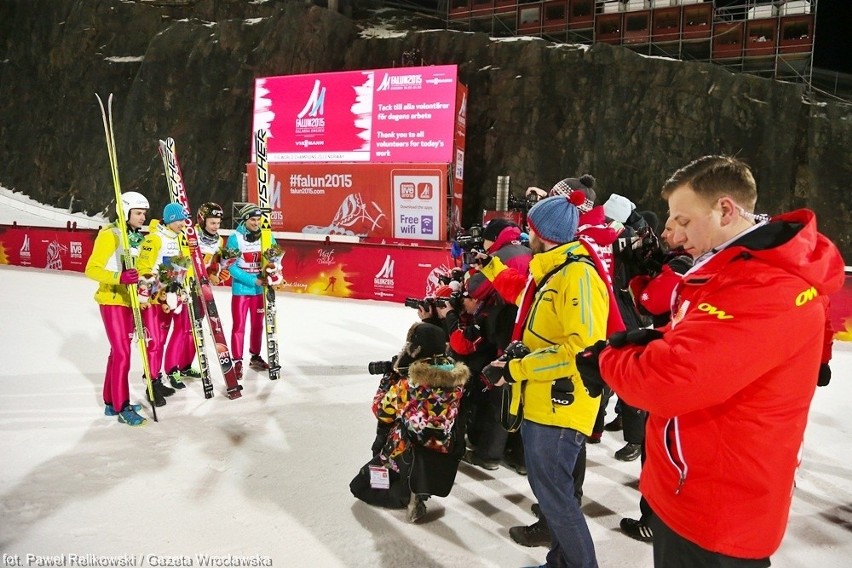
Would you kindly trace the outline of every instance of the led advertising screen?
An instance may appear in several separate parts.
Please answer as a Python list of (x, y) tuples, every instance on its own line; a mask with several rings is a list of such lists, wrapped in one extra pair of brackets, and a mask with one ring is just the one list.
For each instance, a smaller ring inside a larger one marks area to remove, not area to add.
[[(446, 238), (446, 203), (449, 164), (389, 164), (343, 163), (309, 164), (291, 163), (270, 163), (268, 167), (272, 211), (271, 222), (273, 230), (315, 235), (344, 235), (368, 238), (393, 238), (438, 241)], [(255, 201), (257, 196), (256, 167), (251, 163), (248, 167), (249, 200)]]
[(263, 128), (269, 132), (268, 159), (270, 163), (292, 162), (301, 163), (345, 162), (392, 163), (452, 163), (458, 160), (453, 150), (457, 112), (457, 65), (443, 65), (325, 73), (258, 78), (255, 82), (253, 132)]

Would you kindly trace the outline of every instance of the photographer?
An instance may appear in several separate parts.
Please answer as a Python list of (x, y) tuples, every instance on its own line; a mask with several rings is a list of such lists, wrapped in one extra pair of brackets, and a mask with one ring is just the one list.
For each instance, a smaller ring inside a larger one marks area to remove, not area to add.
[[(638, 329), (652, 323), (651, 318), (641, 313), (634, 302), (630, 289), (630, 281), (638, 275), (648, 275), (659, 271), (660, 265), (658, 259), (663, 253), (653, 227), (657, 218), (652, 212), (639, 213), (629, 199), (618, 194), (612, 194), (603, 207), (608, 217), (622, 227), (613, 246), (614, 269), (613, 286), (617, 308), (626, 330)], [(604, 427), (605, 415), (611, 391), (607, 388), (603, 395), (593, 437), (593, 441), (599, 441), (602, 430), (614, 431), (623, 430), (624, 446), (615, 452), (614, 457), (621, 461), (632, 461), (640, 457), (644, 436), (645, 411), (634, 407), (619, 399), (616, 405), (616, 417)]]
[[(386, 370), (374, 399), (373, 410), (378, 421), (389, 426), (383, 445), (378, 443), (383, 429), (379, 429), (377, 441), (373, 445), (374, 456), (350, 483), (350, 490), (354, 496), (372, 505), (394, 508), (408, 507), (408, 521), (415, 522), (426, 513), (424, 501), (427, 496), (411, 493), (408, 488), (413, 444), (444, 454), (454, 453), (463, 447), (463, 440), (457, 440), (455, 425), (463, 392), (463, 386), (470, 374), (467, 367), (446, 356), (446, 333), (435, 325), (420, 322), (412, 325), (408, 332), (405, 345), (393, 363), (393, 369), (387, 369), (388, 362), (378, 362), (370, 365), (370, 370)], [(390, 486), (378, 487), (374, 479), (377, 471), (385, 474)]]
[[(467, 434), (476, 447), (464, 457), (465, 461), (486, 469), (495, 469), (500, 462), (522, 475), (526, 473), (521, 435), (517, 432), (508, 433), (499, 420), (503, 397), (501, 389), (491, 389), (484, 392), (479, 388), (479, 401)], [(496, 349), (482, 365), (501, 355), (510, 341), (517, 309), (514, 303), (504, 301), (484, 275), (475, 274), (468, 279), (467, 292), (478, 305), (481, 320), (473, 330), (466, 330), (469, 337), (477, 335)], [(490, 221), (482, 230), (482, 246), (485, 253), (496, 257), (522, 277), (527, 277), (532, 253), (530, 249), (520, 243), (521, 229), (509, 220), (497, 218)], [(452, 342), (455, 336), (451, 335), (451, 347), (459, 347), (458, 334), (456, 334), (457, 343)]]
[(494, 361), (482, 372), (496, 386), (512, 384), (512, 411), (519, 415), (523, 398), (521, 431), (523, 436), (528, 479), (549, 527), (552, 543), (547, 558), (547, 565), (596, 566), (596, 555), (587, 524), (574, 494), (573, 470), (586, 438), (591, 432), (601, 398), (591, 396), (580, 381), (574, 361), (575, 353), (605, 336), (609, 303), (606, 285), (597, 272), (586, 247), (575, 239), (579, 218), (577, 207), (565, 196), (553, 196), (539, 202), (529, 210), (530, 241), (533, 257), (529, 266), (531, 277), (525, 287), (519, 283), (523, 278), (496, 257), (482, 258), (482, 272), (505, 297), (515, 297), (520, 311), (513, 333), (531, 352), (526, 356)]
[[(808, 415), (825, 346), (825, 309), (829, 296), (843, 285), (843, 260), (836, 247), (818, 231), (815, 213), (804, 209), (772, 217), (754, 214), (758, 191), (750, 168), (737, 158), (705, 155), (678, 170), (664, 184), (661, 193), (674, 223), (672, 240), (696, 260), (678, 289), (671, 323), (663, 328), (636, 330), (601, 341), (582, 352), (576, 361), (586, 387), (594, 391), (605, 381), (617, 392), (648, 410), (647, 459), (640, 478), (640, 489), (650, 508), (656, 566), (766, 567), (780, 545), (787, 525)], [(809, 302), (797, 302), (803, 290), (814, 290)]]

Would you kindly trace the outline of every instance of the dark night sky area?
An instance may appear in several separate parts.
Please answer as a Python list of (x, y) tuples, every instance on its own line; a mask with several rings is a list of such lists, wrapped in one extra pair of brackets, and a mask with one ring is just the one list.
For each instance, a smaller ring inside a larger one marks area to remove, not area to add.
[(815, 67), (852, 74), (852, 0), (819, 0), (816, 15), (814, 62)]

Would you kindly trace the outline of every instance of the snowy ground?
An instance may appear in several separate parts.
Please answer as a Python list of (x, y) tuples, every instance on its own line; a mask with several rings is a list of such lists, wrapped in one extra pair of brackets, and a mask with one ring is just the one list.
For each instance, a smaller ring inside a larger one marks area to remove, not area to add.
[[(508, 539), (508, 527), (532, 522), (532, 495), (525, 478), (503, 468), (491, 473), (463, 464), (450, 497), (430, 500), (425, 524), (406, 525), (403, 512), (375, 509), (353, 499), (347, 484), (368, 456), (374, 425), (368, 406), (377, 381), (365, 372), (368, 361), (386, 359), (397, 351), (415, 313), (398, 304), (279, 294), (284, 373), (278, 383), (249, 371), (242, 399), (227, 400), (219, 374), (215, 374), (216, 397), (205, 401), (198, 383), (168, 399), (158, 422), (136, 430), (103, 416), (100, 395), (107, 344), (92, 294), (96, 286), (82, 275), (0, 267), (0, 339), (6, 364), (0, 374), (0, 452), (4, 464), (0, 473), (0, 549), (7, 555), (45, 555), (136, 555), (137, 567), (155, 562), (143, 555), (187, 555), (197, 567), (196, 555), (259, 555), (269, 557), (275, 566), (525, 566), (543, 562), (545, 550), (520, 548)], [(788, 533), (774, 566), (846, 567), (852, 550), (852, 470), (849, 459), (852, 344), (838, 344), (832, 385), (817, 392)], [(614, 461), (611, 454), (621, 446), (620, 436), (607, 434), (599, 446), (590, 446), (585, 507), (601, 566), (651, 566), (651, 547), (622, 536), (616, 528), (620, 517), (637, 513), (636, 478), (640, 464)], [(141, 402), (144, 389), (137, 355), (132, 372), (133, 399)], [(229, 306), (229, 291), (216, 290), (219, 306)]]
[[(415, 319), (414, 311), (397, 304), (279, 294), (283, 375), (277, 383), (249, 370), (242, 399), (227, 400), (220, 374), (214, 374), (216, 397), (206, 401), (197, 382), (172, 397), (158, 412), (160, 421), (135, 430), (102, 415), (100, 392), (108, 347), (93, 297), (96, 284), (81, 275), (4, 266), (0, 267), (0, 346), (5, 362), (0, 377), (0, 549), (3, 566), (45, 565), (48, 555), (62, 555), (60, 566), (82, 566), (126, 559), (131, 566), (156, 566), (175, 559), (185, 566), (216, 565), (204, 557), (226, 555), (229, 562), (268, 558), (274, 566), (373, 567), (527, 566), (543, 563), (545, 548), (521, 548), (508, 538), (508, 527), (534, 521), (529, 508), (534, 499), (525, 478), (505, 469), (489, 472), (462, 464), (451, 496), (429, 501), (424, 524), (407, 525), (403, 512), (375, 509), (352, 498), (348, 482), (368, 459), (375, 423), (368, 408), (378, 380), (365, 372), (368, 361), (386, 359), (399, 350), (406, 329)], [(852, 553), (852, 463), (849, 458), (852, 387), (852, 343), (836, 344), (833, 384), (816, 392), (788, 533), (772, 564), (779, 567), (845, 568)], [(616, 462), (612, 455), (624, 442), (608, 432), (599, 446), (590, 446), (584, 508), (602, 567), (651, 567), (651, 546), (625, 538), (617, 529), (620, 517), (638, 515), (637, 477), (640, 464)], [(143, 399), (140, 359), (134, 352), (131, 388), (135, 402)], [(216, 289), (216, 298), (229, 332), (229, 290)], [(0, 223), (9, 222), (6, 204), (0, 208)]]

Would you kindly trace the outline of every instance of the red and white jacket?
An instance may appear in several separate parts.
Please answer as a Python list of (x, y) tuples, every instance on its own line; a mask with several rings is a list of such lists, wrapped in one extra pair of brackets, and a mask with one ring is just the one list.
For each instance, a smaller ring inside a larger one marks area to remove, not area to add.
[(602, 376), (626, 403), (649, 411), (646, 433), (647, 459), (641, 472), (640, 490), (661, 520), (679, 535), (707, 550), (740, 558), (765, 558), (777, 551), (785, 531), (808, 413), (824, 348), (827, 297), (844, 284), (844, 262), (836, 247), (817, 231), (813, 212), (801, 209), (778, 217), (746, 234), (688, 272), (678, 290), (672, 323), (663, 329), (664, 337), (645, 346), (605, 349), (599, 357)]

